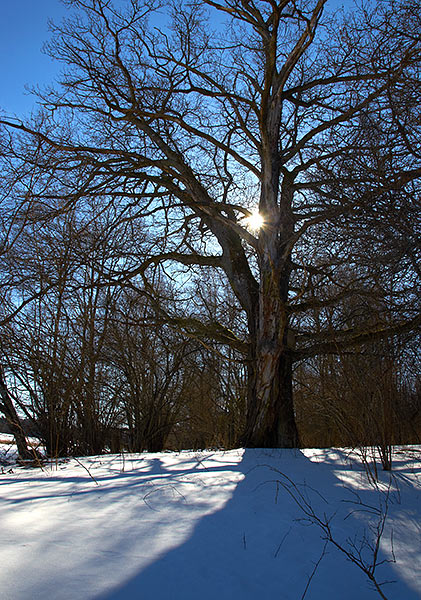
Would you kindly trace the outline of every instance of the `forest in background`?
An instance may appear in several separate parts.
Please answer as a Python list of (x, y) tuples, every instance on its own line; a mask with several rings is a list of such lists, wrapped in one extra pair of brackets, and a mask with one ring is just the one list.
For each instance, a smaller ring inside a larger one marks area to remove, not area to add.
[[(51, 456), (88, 455), (108, 452), (220, 447), (235, 448), (245, 425), (246, 401), (246, 374), (241, 349), (229, 346), (203, 333), (199, 338), (195, 329), (189, 330), (189, 323), (168, 323), (168, 317), (184, 306), (191, 319), (207, 317), (208, 324), (218, 322), (228, 329), (245, 332), (240, 310), (223, 281), (197, 275), (186, 280), (182, 287), (162, 275), (154, 284), (153, 297), (145, 292), (142, 280), (131, 279), (130, 284), (103, 286), (96, 266), (133, 253), (142, 230), (128, 232), (126, 223), (114, 233), (114, 248), (108, 233), (111, 219), (106, 210), (101, 214), (88, 214), (77, 230), (75, 220), (81, 215), (62, 215), (47, 222), (34, 221), (15, 246), (13, 272), (21, 277), (28, 291), (40, 286), (47, 290), (23, 308), (3, 327), (2, 347), (3, 369), (7, 375), (8, 391), (20, 415), (24, 416)], [(416, 443), (421, 442), (421, 403), (417, 336), (401, 335), (388, 340), (375, 342), (333, 355), (315, 357), (299, 363), (294, 371), (294, 399), (300, 437), (305, 447)], [(367, 298), (342, 302), (341, 313), (336, 309), (334, 317), (357, 325), (377, 315)], [(313, 310), (314, 322), (322, 318), (321, 311)]]

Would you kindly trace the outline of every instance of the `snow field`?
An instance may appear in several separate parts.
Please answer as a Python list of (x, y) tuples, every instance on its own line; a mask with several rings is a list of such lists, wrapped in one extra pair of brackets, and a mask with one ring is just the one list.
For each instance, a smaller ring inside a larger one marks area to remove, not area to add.
[(353, 548), (369, 565), (372, 557), (366, 543), (375, 540), (369, 526), (376, 527), (385, 506), (388, 512), (377, 562), (395, 558), (396, 562), (384, 562), (374, 571), (378, 582), (395, 581), (381, 587), (389, 600), (415, 600), (421, 598), (421, 451), (417, 448), (396, 452), (393, 475), (381, 472), (377, 488), (369, 483), (358, 456), (344, 450), (245, 450), (97, 456), (60, 462), (33, 469), (4, 467), (0, 480), (0, 594), (1, 600), (149, 600), (251, 600), (260, 599), (305, 600), (367, 600), (380, 597), (369, 583), (365, 574), (332, 544), (325, 545), (321, 528), (309, 522), (302, 509), (307, 506), (322, 520), (329, 520), (334, 539), (345, 549)]

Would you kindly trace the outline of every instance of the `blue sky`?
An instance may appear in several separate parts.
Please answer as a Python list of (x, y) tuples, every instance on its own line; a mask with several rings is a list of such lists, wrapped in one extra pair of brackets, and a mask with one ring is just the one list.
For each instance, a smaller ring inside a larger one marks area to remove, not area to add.
[(36, 101), (35, 97), (28, 92), (27, 87), (52, 83), (60, 71), (60, 65), (42, 53), (42, 46), (50, 37), (48, 26), (49, 19), (59, 22), (69, 12), (60, 0), (0, 0), (0, 110), (11, 116), (15, 115), (20, 117), (31, 112), (35, 105)]
[(14, 114), (21, 116), (31, 111), (36, 100), (24, 90), (26, 85), (49, 84), (59, 72), (60, 66), (52, 62), (49, 57), (42, 54), (41, 49), (44, 42), (49, 39), (48, 22), (49, 18), (60, 21), (62, 17), (67, 11), (60, 0), (1, 0), (0, 5), (0, 106), (8, 115)]
[[(20, 117), (30, 113), (36, 104), (36, 98), (27, 89), (36, 86), (44, 86), (54, 82), (55, 78), (60, 74), (61, 65), (57, 62), (53, 61), (42, 52), (43, 44), (52, 37), (47, 23), (50, 19), (59, 23), (63, 17), (72, 13), (62, 4), (61, 0), (0, 0), (0, 110), (8, 116), (16, 116)], [(124, 0), (117, 0), (116, 5), (120, 2), (124, 5)]]

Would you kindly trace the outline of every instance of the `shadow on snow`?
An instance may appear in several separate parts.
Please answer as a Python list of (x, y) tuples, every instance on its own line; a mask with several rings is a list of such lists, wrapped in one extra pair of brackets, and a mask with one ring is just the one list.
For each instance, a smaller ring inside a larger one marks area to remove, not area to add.
[[(302, 451), (262, 450), (245, 450), (241, 460), (230, 465), (222, 461), (221, 468), (208, 461), (209, 455), (193, 469), (179, 472), (190, 475), (204, 473), (215, 475), (228, 471), (239, 476), (239, 481), (229, 500), (217, 511), (201, 518), (185, 541), (169, 550), (114, 589), (96, 596), (96, 600), (125, 600), (129, 599), (186, 600), (270, 599), (299, 600), (304, 593), (310, 576), (314, 574), (305, 596), (306, 600), (338, 598), (345, 600), (364, 600), (379, 597), (376, 591), (370, 587), (366, 575), (329, 543), (316, 570), (315, 566), (324, 548), (323, 533), (316, 525), (309, 525), (298, 505), (293, 501), (280, 481), (288, 482), (278, 470), (282, 470), (298, 487), (292, 489), (301, 492), (320, 517), (332, 517), (331, 525), (335, 539), (346, 547), (346, 540), (352, 538), (360, 549), (370, 513), (365, 506), (378, 507), (382, 493), (367, 484), (365, 473), (359, 472), (362, 489), (352, 490), (356, 467), (344, 451), (336, 450), (336, 460), (329, 460), (328, 451), (321, 450), (310, 460)], [(416, 600), (420, 595), (400, 579), (381, 588), (389, 599)], [(162, 482), (177, 475), (177, 468), (167, 470), (160, 458), (154, 458), (149, 475), (159, 475)], [(375, 576), (379, 582), (397, 580), (397, 573), (390, 562), (378, 565)], [(391, 492), (389, 499), (389, 515), (399, 511), (399, 496)], [(381, 548), (377, 562), (391, 558), (390, 553), (382, 554)], [(156, 506), (151, 493), (150, 510), (159, 510), (159, 500)], [(390, 533), (385, 527), (384, 540), (387, 550)], [(217, 488), (212, 486), (202, 493), (214, 494)], [(375, 510), (371, 517), (377, 522)]]

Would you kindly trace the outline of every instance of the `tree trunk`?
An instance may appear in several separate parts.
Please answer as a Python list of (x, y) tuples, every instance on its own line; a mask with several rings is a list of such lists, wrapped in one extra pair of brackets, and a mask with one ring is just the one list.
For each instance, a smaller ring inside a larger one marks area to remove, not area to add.
[[(282, 341), (275, 347), (268, 344), (261, 344), (256, 350), (256, 355), (249, 367), (248, 390), (248, 408), (245, 432), (242, 439), (243, 445), (247, 447), (276, 447), (293, 448), (299, 446), (299, 438), (295, 420), (292, 387), (292, 361), (287, 344)], [(283, 338), (286, 342), (287, 330), (285, 330)]]
[[(275, 168), (262, 190), (261, 206), (265, 222), (259, 237), (261, 251), (260, 256), (260, 277), (258, 307), (255, 330), (250, 332), (252, 349), (250, 353), (248, 395), (248, 408), (246, 430), (242, 441), (248, 447), (281, 447), (290, 448), (299, 446), (299, 438), (295, 420), (292, 387), (292, 364), (288, 308), (288, 298), (291, 270), (291, 258), (289, 244), (294, 232), (294, 222), (291, 211), (293, 190), (291, 181), (285, 177), (282, 185), (280, 207), (277, 207), (278, 189), (278, 172)], [(273, 158), (272, 167), (277, 162)]]
[(36, 453), (30, 449), (28, 447), (25, 435), (21, 423), (11, 399), (2, 373), (0, 371), (0, 395), (1, 399), (0, 408), (5, 416), (16, 443), (18, 451), (19, 457), (24, 460), (30, 460), (35, 458)]
[(290, 448), (299, 446), (299, 438), (295, 420), (292, 387), (292, 363), (290, 343), (291, 334), (288, 322), (287, 301), (290, 268), (287, 263), (281, 274), (268, 261), (267, 266), (263, 266), (259, 296), (259, 308), (255, 330), (251, 332), (251, 347), (249, 359), (248, 398), (248, 407), (246, 429), (242, 442), (246, 447), (281, 447)]

